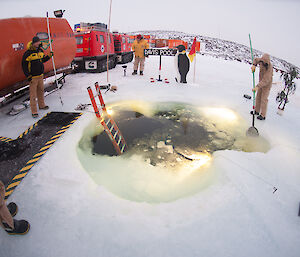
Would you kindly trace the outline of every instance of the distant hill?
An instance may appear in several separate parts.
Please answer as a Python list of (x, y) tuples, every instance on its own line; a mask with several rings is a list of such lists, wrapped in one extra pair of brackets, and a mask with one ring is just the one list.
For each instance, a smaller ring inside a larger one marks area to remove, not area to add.
[[(171, 31), (166, 31), (158, 30), (156, 31), (139, 31), (128, 33), (134, 35), (141, 34), (154, 36), (155, 38), (164, 39), (180, 39), (186, 41), (191, 45), (195, 36), (197, 37), (197, 41), (205, 44), (205, 48), (201, 50), (200, 54), (213, 56), (219, 58), (223, 58), (226, 60), (235, 60), (237, 61), (251, 64), (252, 62), (251, 58), (250, 47), (237, 43), (220, 39), (208, 37), (203, 36), (199, 35), (188, 34), (183, 32)], [(276, 57), (271, 56), (271, 61), (275, 69), (279, 71), (286, 71), (295, 66), (300, 74), (300, 69), (296, 66), (286, 61)], [(253, 49), (254, 58), (261, 56), (263, 52)]]

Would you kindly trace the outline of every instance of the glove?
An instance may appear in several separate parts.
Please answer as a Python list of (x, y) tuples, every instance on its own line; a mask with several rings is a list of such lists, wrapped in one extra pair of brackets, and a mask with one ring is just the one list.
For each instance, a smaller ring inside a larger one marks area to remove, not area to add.
[(253, 88), (252, 91), (255, 92), (259, 89), (258, 88), (257, 86)]
[(30, 82), (32, 79), (32, 75), (29, 75), (27, 78), (28, 81)]
[(50, 51), (49, 57), (51, 57), (49, 58), (53, 57), (54, 54), (53, 51)]
[(253, 64), (251, 68), (252, 72), (255, 72), (256, 68), (255, 64), (254, 66)]
[(113, 92), (117, 91), (117, 86), (111, 86), (110, 91), (114, 91)]

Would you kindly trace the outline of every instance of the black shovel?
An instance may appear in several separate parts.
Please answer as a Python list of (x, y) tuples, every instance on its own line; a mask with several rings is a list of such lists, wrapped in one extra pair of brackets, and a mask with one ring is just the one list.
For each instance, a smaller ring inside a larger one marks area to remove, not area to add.
[[(253, 93), (253, 106), (252, 126), (247, 130), (246, 135), (249, 136), (254, 137), (258, 137), (259, 135), (259, 133), (257, 129), (254, 125), (255, 117), (255, 92), (256, 94), (255, 90)], [(252, 62), (253, 64), (253, 55), (251, 39), (251, 38), (249, 33), (250, 46), (251, 50)], [(254, 72), (252, 72), (253, 76), (253, 88), (255, 88), (255, 77)]]

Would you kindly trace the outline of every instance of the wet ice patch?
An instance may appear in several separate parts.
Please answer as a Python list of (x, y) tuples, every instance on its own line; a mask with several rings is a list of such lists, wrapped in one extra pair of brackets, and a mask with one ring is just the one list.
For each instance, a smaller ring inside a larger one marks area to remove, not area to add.
[(261, 137), (257, 138), (247, 138), (245, 132), (249, 124), (233, 111), (225, 108), (206, 108), (178, 103), (121, 103), (113, 105), (109, 108), (112, 116), (118, 125), (128, 145), (127, 153), (117, 157), (113, 146), (99, 122), (95, 120), (86, 128), (78, 146), (78, 156), (83, 166), (97, 183), (104, 186), (113, 193), (127, 200), (152, 202), (153, 203), (170, 201), (196, 193), (210, 184), (216, 174), (212, 167), (213, 153), (220, 150), (234, 150), (250, 152), (267, 152), (270, 147), (267, 141)]

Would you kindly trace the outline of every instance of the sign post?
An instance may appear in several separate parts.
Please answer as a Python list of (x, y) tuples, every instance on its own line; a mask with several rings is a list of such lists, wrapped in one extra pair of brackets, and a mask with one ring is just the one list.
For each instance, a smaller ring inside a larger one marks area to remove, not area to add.
[(177, 53), (177, 49), (161, 49), (153, 48), (151, 49), (145, 49), (144, 51), (144, 55), (146, 56), (153, 55), (160, 56), (159, 67), (159, 79), (158, 77), (157, 81), (162, 82), (163, 80), (161, 78), (161, 74), (162, 60), (162, 56), (175, 56)]
[(162, 81), (161, 76), (161, 68), (162, 58), (160, 54), (159, 70), (159, 77), (157, 81), (161, 82)]

